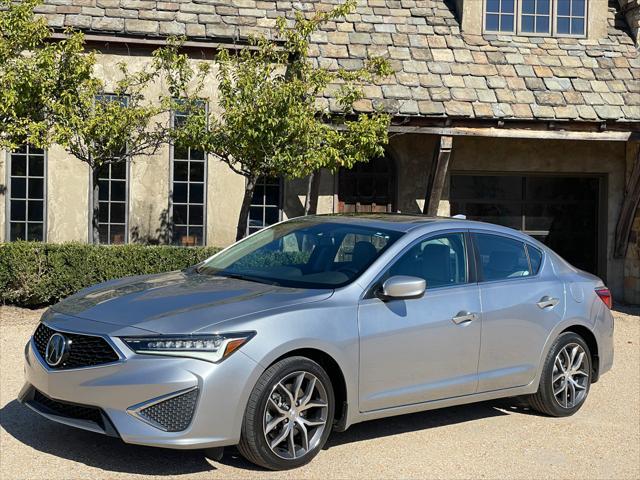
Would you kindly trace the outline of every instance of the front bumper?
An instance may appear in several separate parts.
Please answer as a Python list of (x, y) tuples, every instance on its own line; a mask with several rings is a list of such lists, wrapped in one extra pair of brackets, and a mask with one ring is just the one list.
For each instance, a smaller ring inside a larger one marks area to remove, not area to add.
[[(25, 384), (18, 399), (33, 410), (51, 420), (84, 429), (119, 437), (126, 443), (173, 448), (205, 448), (238, 444), (244, 410), (250, 392), (260, 373), (258, 365), (240, 350), (218, 365), (196, 359), (133, 354), (117, 337), (105, 337), (117, 348), (122, 358), (118, 362), (96, 366), (64, 370), (49, 369), (36, 349), (33, 337), (25, 348)], [(187, 422), (168, 423), (182, 429), (175, 432), (163, 427), (166, 410), (144, 415), (141, 410), (180, 395), (195, 403)], [(80, 333), (91, 334), (87, 328)]]

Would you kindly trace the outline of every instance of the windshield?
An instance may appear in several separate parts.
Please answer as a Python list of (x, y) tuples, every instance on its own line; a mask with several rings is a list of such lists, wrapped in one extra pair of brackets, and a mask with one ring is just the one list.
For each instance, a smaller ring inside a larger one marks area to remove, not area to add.
[(211, 258), (198, 268), (198, 272), (296, 288), (335, 288), (349, 284), (368, 268), (383, 252), (401, 236), (402, 232), (385, 230), (336, 221), (301, 219), (279, 224), (261, 231), (243, 240)]

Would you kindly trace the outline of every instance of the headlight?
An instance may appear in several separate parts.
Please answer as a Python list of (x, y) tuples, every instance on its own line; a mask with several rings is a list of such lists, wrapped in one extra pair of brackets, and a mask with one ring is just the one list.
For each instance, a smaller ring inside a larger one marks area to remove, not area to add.
[(143, 354), (164, 355), (196, 358), (216, 363), (222, 361), (246, 343), (254, 336), (256, 332), (242, 332), (238, 333), (203, 335), (158, 336), (152, 337), (127, 337), (122, 339), (128, 347), (137, 353)]

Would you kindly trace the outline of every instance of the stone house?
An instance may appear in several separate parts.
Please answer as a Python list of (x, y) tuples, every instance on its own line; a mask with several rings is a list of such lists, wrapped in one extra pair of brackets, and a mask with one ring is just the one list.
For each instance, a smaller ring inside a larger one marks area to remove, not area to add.
[[(313, 54), (328, 67), (358, 67), (368, 55), (386, 55), (397, 73), (381, 84), (369, 87), (358, 108), (365, 112), (380, 105), (393, 114), (392, 137), (385, 157), (339, 173), (323, 172), (317, 183), (317, 212), (390, 211), (460, 214), (521, 229), (550, 245), (575, 265), (603, 277), (618, 299), (640, 304), (640, 57), (638, 51), (640, 4), (638, 0), (361, 0), (355, 13), (314, 36)], [(101, 200), (101, 240), (112, 243), (141, 241), (225, 245), (233, 241), (244, 181), (221, 162), (195, 151), (180, 151), (168, 147), (155, 155), (103, 173), (104, 196)], [(187, 35), (186, 47), (194, 58), (209, 58), (219, 45), (241, 45), (248, 34), (273, 28), (277, 16), (324, 7), (339, 0), (297, 2), (256, 0), (46, 0), (39, 10), (59, 34), (68, 25), (85, 31), (89, 47), (97, 49), (100, 73), (108, 84), (117, 77), (115, 66), (120, 60), (141, 68), (168, 34)], [(55, 146), (44, 152), (27, 148), (1, 154), (0, 183), (7, 182), (0, 196), (0, 240), (91, 241), (89, 214), (91, 178), (87, 167)], [(264, 178), (254, 197), (248, 231), (303, 213), (305, 182)], [(215, 77), (211, 77), (211, 108), (215, 108)], [(324, 100), (331, 107), (330, 90)]]

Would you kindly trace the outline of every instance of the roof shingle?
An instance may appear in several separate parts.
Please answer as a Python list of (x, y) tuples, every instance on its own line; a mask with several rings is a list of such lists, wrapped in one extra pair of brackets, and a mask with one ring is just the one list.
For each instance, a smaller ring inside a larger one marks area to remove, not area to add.
[[(599, 40), (587, 39), (463, 34), (449, 0), (361, 0), (355, 12), (342, 21), (328, 23), (327, 29), (312, 36), (316, 48), (311, 50), (323, 64), (331, 67), (358, 68), (367, 56), (386, 55), (395, 71), (393, 77), (367, 89), (367, 101), (359, 102), (358, 107), (365, 111), (380, 105), (391, 113), (411, 116), (488, 118), (630, 121), (640, 121), (640, 59), (617, 1), (610, 0), (608, 11), (608, 36)], [(158, 37), (185, 33), (191, 40), (236, 39), (273, 28), (276, 16), (285, 15), (292, 19), (294, 10), (313, 11), (318, 8), (329, 8), (337, 0), (322, 0), (302, 2), (251, 0), (184, 0), (177, 2), (138, 0), (69, 0), (60, 5), (60, 0), (46, 0), (40, 9), (53, 27), (74, 26), (87, 32)]]

